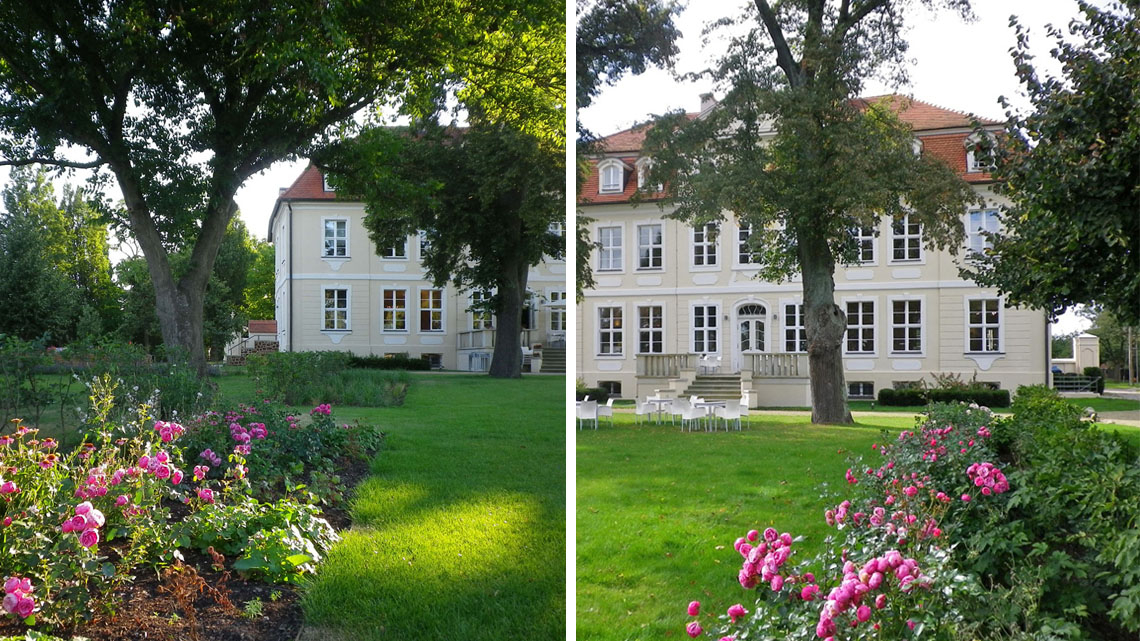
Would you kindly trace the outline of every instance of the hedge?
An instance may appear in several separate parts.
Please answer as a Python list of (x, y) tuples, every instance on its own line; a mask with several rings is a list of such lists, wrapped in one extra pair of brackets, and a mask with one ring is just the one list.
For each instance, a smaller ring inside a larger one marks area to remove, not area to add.
[(879, 391), (879, 403), (885, 406), (919, 406), (934, 402), (967, 402), (989, 407), (1010, 407), (1011, 397), (1008, 390), (1002, 390), (958, 388), (936, 389), (926, 390), (918, 388), (897, 389), (885, 388)]
[(429, 360), (421, 358), (413, 358), (406, 356), (396, 356), (388, 357), (377, 355), (358, 356), (350, 354), (349, 359), (349, 367), (364, 369), (394, 370), (427, 371), (431, 369)]

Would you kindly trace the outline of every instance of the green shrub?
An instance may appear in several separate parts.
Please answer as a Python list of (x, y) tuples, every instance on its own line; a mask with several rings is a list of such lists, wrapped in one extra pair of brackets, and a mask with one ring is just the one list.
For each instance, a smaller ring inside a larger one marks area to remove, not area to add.
[(1096, 379), (1095, 390), (1097, 394), (1103, 394), (1105, 385), (1105, 377), (1103, 371), (1098, 367), (1092, 366), (1083, 368), (1083, 374), (1084, 376)]
[(882, 405), (889, 406), (919, 406), (927, 404), (927, 400), (926, 390), (914, 387), (900, 389), (888, 388), (881, 389), (879, 393), (879, 401)]
[(388, 357), (376, 355), (357, 356), (349, 353), (349, 366), (354, 368), (388, 370), (427, 371), (431, 369), (429, 361), (422, 358), (411, 358), (407, 356), (396, 356)]
[(1137, 516), (1140, 512), (1140, 452), (1125, 440), (1080, 419), (1080, 411), (1043, 386), (1020, 388), (1013, 404), (1013, 417), (994, 421), (992, 441), (1012, 489), (1001, 501), (991, 501), (965, 513), (958, 528), (963, 540), (954, 554), (963, 570), (979, 575), (987, 589), (968, 609), (977, 625), (976, 638), (1006, 637), (1011, 629), (1025, 633), (1025, 638), (1041, 638), (1050, 630), (1072, 639), (1133, 639), (1140, 630), (1140, 551)]
[(334, 400), (327, 398), (325, 388), (329, 380), (337, 376), (348, 367), (350, 357), (347, 353), (335, 351), (317, 352), (281, 352), (248, 356), (247, 361), (248, 372), (262, 387), (265, 393), (290, 405), (312, 404)]
[(590, 400), (599, 402), (599, 404), (603, 404), (607, 402), (610, 396), (608, 390), (599, 387), (597, 388), (587, 388), (577, 389), (576, 392), (577, 400), (582, 400), (588, 395)]
[(927, 391), (927, 397), (930, 403), (940, 402), (947, 403), (955, 402), (974, 403), (978, 405), (989, 407), (1009, 407), (1011, 403), (1011, 398), (1008, 390), (992, 389), (981, 387), (969, 388), (933, 389)]

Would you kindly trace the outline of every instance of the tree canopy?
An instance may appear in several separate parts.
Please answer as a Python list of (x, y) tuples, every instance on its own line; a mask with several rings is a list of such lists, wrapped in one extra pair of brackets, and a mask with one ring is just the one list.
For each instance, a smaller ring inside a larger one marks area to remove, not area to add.
[(491, 294), (491, 306), (496, 316), (496, 345), (491, 367), (492, 376), (518, 377), (522, 368), (519, 335), (529, 269), (547, 256), (559, 260), (566, 253), (564, 236), (550, 232), (551, 224), (565, 220), (565, 155), (543, 145), (537, 137), (519, 131), (508, 125), (477, 121), (463, 131), (426, 122), (415, 131), (376, 129), (364, 132), (359, 138), (330, 147), (315, 158), (330, 171), (330, 182), (339, 192), (357, 195), (366, 203), (365, 225), (378, 251), (403, 241), (406, 236), (424, 232), (422, 262), (438, 287), (450, 281), (459, 289), (480, 290)]
[(1061, 64), (1061, 77), (1042, 77), (1028, 49), (1028, 31), (1017, 25), (1018, 43), (1013, 52), (1018, 77), (1032, 105), (1028, 113), (1015, 114), (1005, 99), (1008, 117), (1005, 135), (997, 141), (995, 177), (1011, 204), (1001, 217), (1003, 231), (992, 237), (993, 247), (966, 274), (981, 284), (998, 287), (1012, 302), (1042, 308), (1055, 316), (1075, 304), (1098, 304), (1110, 308), (1125, 324), (1140, 324), (1140, 25), (1136, 1), (1102, 8), (1081, 1), (1082, 18), (1071, 21), (1068, 32), (1077, 38), (1067, 38), (1058, 27), (1049, 30), (1056, 43), (1051, 55)]
[[(278, 161), (306, 151), (316, 141), (352, 123), (354, 116), (369, 106), (400, 104), (412, 112), (435, 103), (442, 84), (458, 77), (477, 78), (494, 67), (494, 56), (460, 61), (460, 56), (488, 39), (492, 24), (509, 8), (525, 14), (528, 3), (461, 0), (402, 0), (364, 3), (341, 0), (313, 3), (239, 1), (188, 5), (166, 0), (112, 0), (100, 3), (1, 3), (0, 13), (0, 164), (19, 165), (34, 163), (96, 169), (99, 182), (115, 181), (126, 203), (119, 223), (129, 228), (145, 256), (156, 294), (156, 306), (165, 344), (184, 347), (201, 373), (205, 368), (202, 332), (202, 299), (225, 231), (237, 209), (232, 196), (247, 178)], [(176, 279), (171, 270), (170, 251), (186, 247), (190, 253), (189, 268)], [(480, 102), (486, 110), (509, 109), (513, 100)]]
[[(834, 267), (855, 258), (854, 227), (873, 227), (883, 218), (921, 223), (927, 246), (956, 249), (963, 239), (962, 215), (978, 198), (966, 183), (938, 159), (914, 153), (914, 134), (894, 115), (890, 101), (876, 103), (857, 99), (866, 78), (872, 75), (905, 80), (904, 2), (799, 0), (773, 4), (758, 0), (739, 17), (721, 20), (722, 26), (735, 26), (741, 34), (731, 38), (726, 54), (706, 73), (724, 96), (714, 109), (693, 120), (680, 112), (661, 117), (647, 136), (646, 151), (654, 159), (648, 183), (669, 185), (667, 203), (676, 206), (670, 215), (695, 225), (717, 222), (729, 212), (753, 230), (751, 242), (761, 261), (760, 276), (778, 281), (801, 273), (814, 422), (850, 422), (840, 347), (846, 327), (845, 313), (834, 302)], [(952, 0), (940, 4), (968, 13), (968, 2)]]

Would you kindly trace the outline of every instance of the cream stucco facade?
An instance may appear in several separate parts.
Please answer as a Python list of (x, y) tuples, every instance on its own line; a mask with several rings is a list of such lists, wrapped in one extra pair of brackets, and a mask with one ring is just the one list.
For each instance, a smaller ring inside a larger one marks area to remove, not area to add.
[[(275, 299), (278, 339), (282, 351), (343, 350), (359, 355), (405, 354), (413, 358), (429, 358), (437, 368), (484, 371), (489, 365), (494, 343), (494, 319), (471, 309), (473, 292), (456, 290), (451, 284), (438, 288), (428, 278), (420, 260), (420, 238), (407, 236), (403, 246), (378, 256), (362, 223), (365, 213), (363, 203), (338, 200), (326, 189), (318, 170), (311, 166), (291, 188), (282, 192), (270, 220), (269, 240), (275, 245)], [(529, 270), (528, 288), (535, 294), (524, 314), (524, 331), (519, 346), (529, 353), (535, 345), (564, 345), (566, 324), (565, 261), (548, 260)]]
[[(620, 389), (622, 396), (644, 396), (662, 388), (678, 392), (698, 373), (741, 374), (741, 390), (750, 395), (752, 405), (800, 406), (810, 404), (802, 324), (802, 285), (796, 280), (780, 283), (762, 281), (741, 238), (748, 236), (729, 211), (716, 230), (696, 229), (667, 217), (670, 212), (651, 197), (637, 204), (628, 197), (636, 190), (641, 166), (636, 129), (610, 137), (609, 151), (595, 160), (595, 170), (579, 195), (579, 208), (591, 220), (591, 238), (600, 245), (590, 256), (596, 287), (586, 290), (577, 310), (577, 375), (588, 384)], [(991, 191), (988, 177), (969, 175), (966, 127), (936, 124), (917, 137), (938, 142), (939, 154), (960, 154), (961, 170), (987, 202), (986, 207), (961, 215), (969, 237), (957, 255), (927, 249), (919, 226), (885, 220), (872, 230), (863, 230), (861, 263), (835, 269), (835, 302), (849, 315), (843, 357), (850, 397), (870, 398), (886, 387), (947, 373), (1008, 388), (1047, 382), (1048, 324), (1044, 312), (1008, 307), (998, 294), (959, 277), (958, 267), (972, 249), (980, 249), (985, 241), (977, 229), (996, 229), (999, 200)]]

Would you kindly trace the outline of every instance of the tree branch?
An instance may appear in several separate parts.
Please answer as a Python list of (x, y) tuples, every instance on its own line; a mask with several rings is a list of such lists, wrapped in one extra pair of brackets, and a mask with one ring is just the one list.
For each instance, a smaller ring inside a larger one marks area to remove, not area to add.
[(844, 15), (849, 8), (847, 0), (844, 0), (844, 5), (834, 31), (835, 42), (841, 42), (849, 30), (864, 18), (871, 13), (887, 4), (888, 0), (869, 0), (863, 5), (857, 7), (853, 13)]
[(766, 0), (754, 0), (762, 21), (772, 39), (777, 55), (777, 63), (787, 76), (792, 86), (798, 86), (800, 78), (798, 66), (792, 56), (791, 52), (775, 14)]
[(0, 160), (0, 166), (24, 166), (34, 164), (40, 164), (61, 167), (83, 169), (88, 169), (100, 166), (106, 164), (104, 160), (100, 159), (88, 162), (69, 161), (60, 159), (37, 157), (15, 160)]

